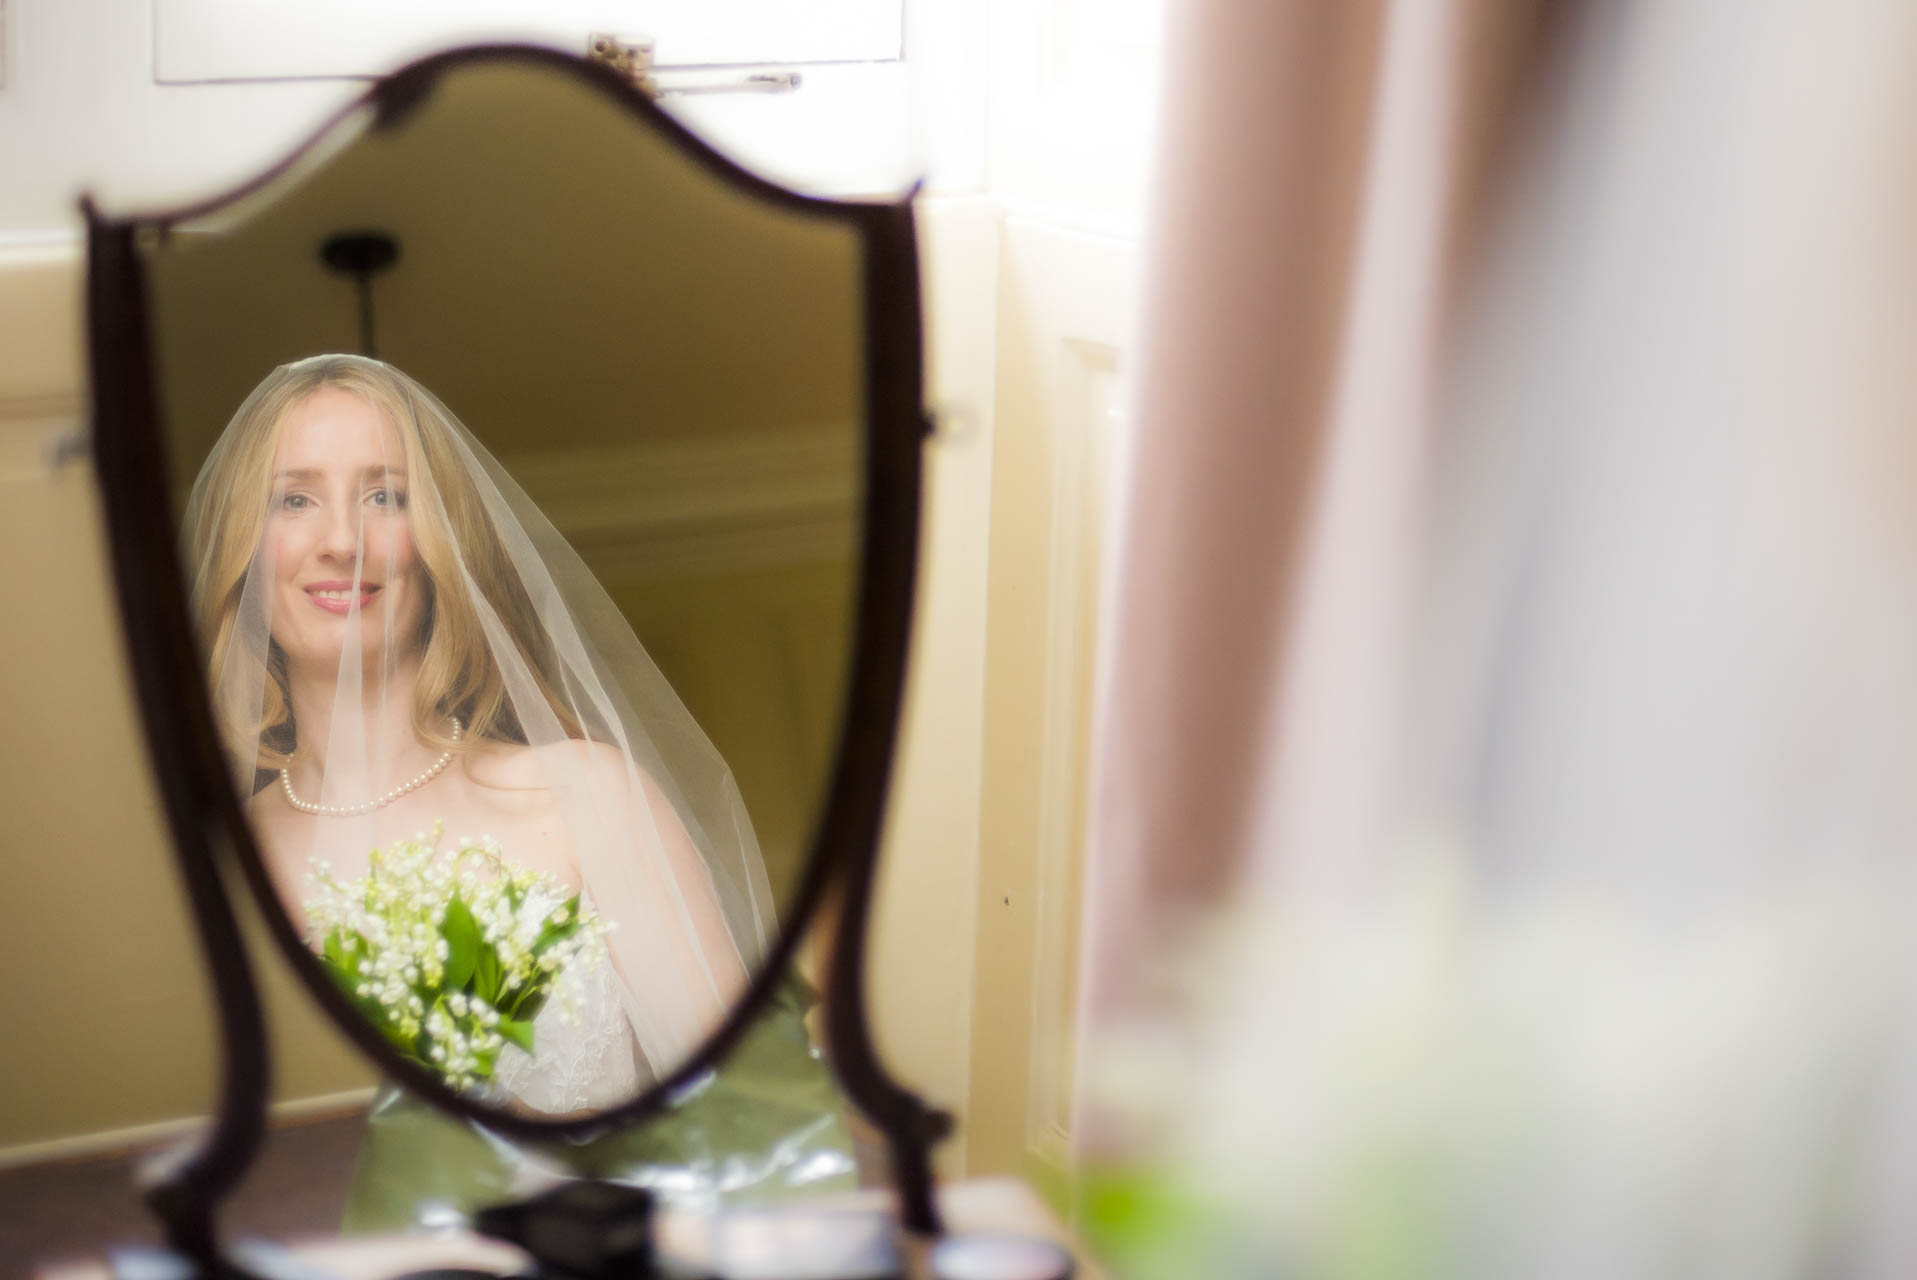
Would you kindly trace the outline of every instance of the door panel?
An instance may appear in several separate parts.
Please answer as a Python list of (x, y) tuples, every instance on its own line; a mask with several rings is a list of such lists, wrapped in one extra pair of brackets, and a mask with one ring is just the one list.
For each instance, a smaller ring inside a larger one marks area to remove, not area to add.
[(154, 0), (156, 79), (165, 83), (375, 75), (396, 68), (412, 57), (460, 43), (501, 40), (540, 43), (584, 53), (590, 35), (599, 31), (632, 40), (645, 35), (654, 41), (658, 65), (672, 67), (897, 60), (901, 53), (902, 0), (812, 0), (801, 6), (786, 0), (428, 0), (326, 0)]
[(980, 868), (968, 1170), (974, 1174), (1064, 1172), (1069, 1157), (1082, 857), (1111, 441), (1137, 255), (1134, 243), (1010, 217), (1002, 239)]

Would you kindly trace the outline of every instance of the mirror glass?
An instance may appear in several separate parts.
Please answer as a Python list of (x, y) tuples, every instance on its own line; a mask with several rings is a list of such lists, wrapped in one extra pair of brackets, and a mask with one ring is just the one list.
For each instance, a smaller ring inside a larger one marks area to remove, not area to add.
[(478, 1098), (523, 1112), (568, 1117), (622, 1103), (684, 1063), (755, 974), (800, 877), (838, 743), (861, 534), (867, 374), (860, 236), (847, 221), (721, 177), (620, 100), (549, 65), (476, 61), (447, 70), (424, 98), (387, 123), (362, 108), (255, 191), (144, 239), (156, 375), (186, 564), (219, 724), (270, 880), (309, 948), (396, 1049)]

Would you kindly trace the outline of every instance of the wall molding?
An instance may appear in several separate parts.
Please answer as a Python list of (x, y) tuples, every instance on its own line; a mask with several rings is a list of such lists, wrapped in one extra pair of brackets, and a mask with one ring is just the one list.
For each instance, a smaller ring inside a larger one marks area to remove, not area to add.
[(1071, 1166), (1083, 846), (1107, 507), (1107, 460), (1131, 320), (1137, 252), (1131, 241), (1009, 215), (1002, 224), (998, 363), (980, 858), (979, 924), (973, 1019), (990, 1033), (976, 1037), (971, 1063), (973, 1173), (1033, 1173), (1062, 1186)]
[(25, 239), (0, 242), (0, 336), (0, 418), (35, 415), (49, 406), (54, 413), (77, 413), (84, 394), (83, 316), (84, 252), (78, 237), (70, 239)]
[[(859, 434), (841, 423), (766, 431), (710, 434), (589, 450), (502, 456), (499, 460), (597, 574), (611, 583), (760, 570), (849, 556), (856, 550), (862, 479)], [(40, 467), (55, 471), (84, 441), (85, 364), (81, 339), (84, 248), (77, 239), (0, 241), (0, 362), (0, 482), (24, 478)]]
[(1025, 1142), (1032, 1156), (1061, 1169), (1069, 1165), (1075, 1049), (1074, 1040), (1081, 885), (1098, 594), (1103, 564), (1102, 527), (1106, 509), (1106, 459), (1116, 405), (1118, 344), (1065, 333), (1057, 336), (1048, 582), (1035, 853), (1033, 976)]
[(743, 433), (719, 433), (586, 450), (512, 455), (498, 460), (602, 580), (616, 582), (745, 571), (847, 557), (856, 553), (863, 478), (859, 432), (840, 426)]
[[(206, 1116), (196, 1115), (0, 1148), (0, 1171), (47, 1163), (123, 1157), (158, 1147), (196, 1132), (210, 1121)], [(371, 1104), (378, 1087), (368, 1087), (272, 1103), (268, 1113), (269, 1128), (277, 1128), (364, 1110)]]

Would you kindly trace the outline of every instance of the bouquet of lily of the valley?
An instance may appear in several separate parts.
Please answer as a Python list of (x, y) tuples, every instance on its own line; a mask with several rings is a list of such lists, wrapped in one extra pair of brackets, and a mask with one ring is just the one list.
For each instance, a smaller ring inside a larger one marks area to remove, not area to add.
[[(508, 1043), (533, 1051), (533, 1020), (553, 995), (558, 977), (577, 961), (603, 961), (606, 926), (548, 873), (537, 873), (506, 863), (496, 842), (463, 839), (450, 851), (439, 850), (442, 828), (436, 825), (429, 841), (424, 833), (371, 852), (366, 875), (341, 883), (322, 860), (312, 864), (306, 909), (323, 965), (358, 1008), (403, 1055), (442, 1076), (455, 1087), (468, 1088), (491, 1079), (499, 1054)], [(541, 914), (536, 904), (548, 901), (559, 904)]]

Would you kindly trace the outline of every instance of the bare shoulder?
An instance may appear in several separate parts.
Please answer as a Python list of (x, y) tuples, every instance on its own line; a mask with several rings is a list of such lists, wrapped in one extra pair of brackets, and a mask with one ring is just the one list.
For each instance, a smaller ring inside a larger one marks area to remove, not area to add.
[(464, 752), (459, 767), (477, 782), (490, 789), (519, 791), (540, 789), (549, 785), (546, 771), (542, 769), (537, 748), (512, 743), (486, 742), (477, 749)]
[(627, 756), (620, 749), (610, 744), (594, 740), (575, 739), (547, 748), (557, 753), (563, 753), (569, 761), (588, 770), (596, 777), (607, 779), (626, 776)]
[(566, 766), (585, 776), (593, 788), (602, 794), (626, 797), (656, 814), (676, 814), (676, 809), (657, 780), (647, 769), (616, 746), (594, 740), (572, 740), (544, 749), (565, 754)]
[[(466, 771), (486, 786), (509, 790), (538, 790), (578, 777), (582, 769), (606, 770), (607, 766), (595, 759), (599, 744), (570, 741), (538, 745), (491, 742), (467, 754), (464, 763)], [(606, 747), (615, 762), (619, 757), (616, 751)]]
[(596, 789), (605, 788), (610, 794), (630, 790), (634, 772), (649, 802), (661, 795), (656, 783), (643, 768), (628, 769), (628, 757), (619, 748), (607, 743), (582, 739), (571, 739), (561, 742), (533, 746), (506, 744), (490, 747), (474, 757), (469, 767), (489, 785), (513, 789), (543, 789), (559, 781), (582, 780)]
[(549, 749), (565, 753), (572, 767), (583, 770), (596, 786), (601, 786), (612, 792), (631, 793), (635, 780), (646, 803), (655, 806), (665, 802), (663, 793), (650, 773), (619, 748), (607, 743), (590, 740), (573, 740)]

